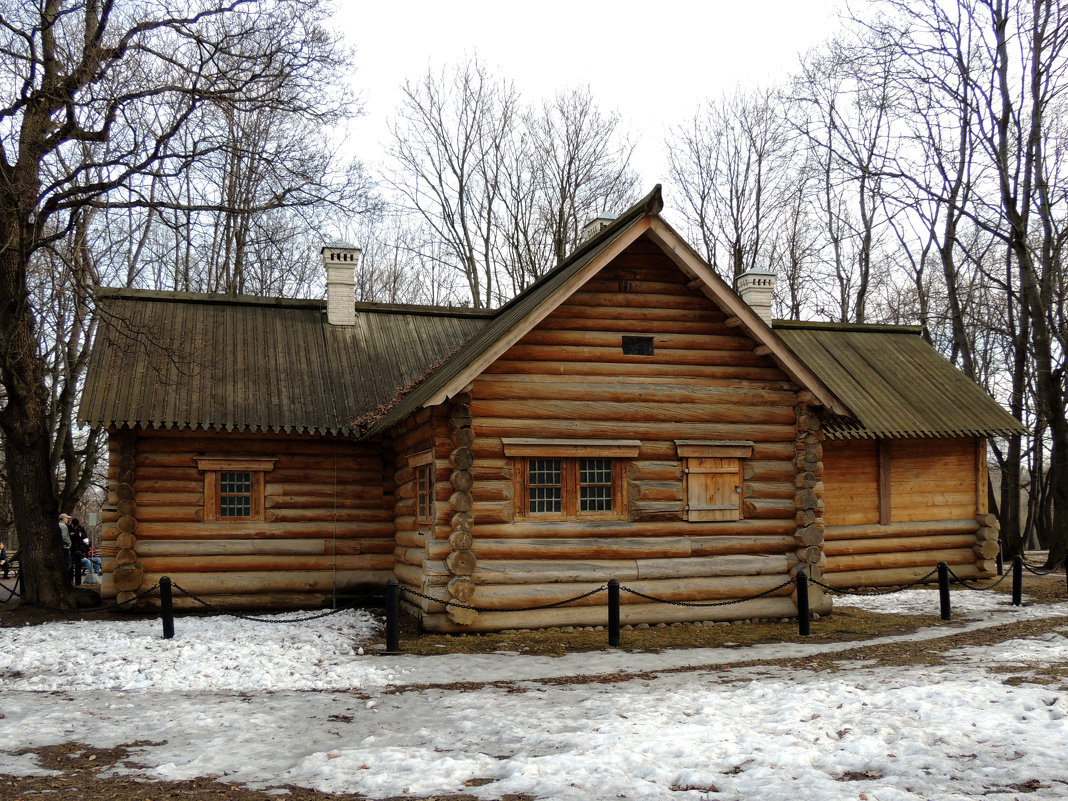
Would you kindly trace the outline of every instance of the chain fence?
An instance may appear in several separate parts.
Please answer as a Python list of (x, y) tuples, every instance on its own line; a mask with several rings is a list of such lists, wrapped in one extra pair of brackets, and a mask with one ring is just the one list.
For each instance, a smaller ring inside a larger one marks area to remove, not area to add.
[[(981, 586), (959, 576), (945, 562), (910, 583), (883, 590), (834, 587), (820, 580), (809, 577), (803, 570), (780, 584), (747, 596), (720, 601), (681, 601), (662, 598), (621, 584), (614, 580), (583, 593), (558, 601), (527, 606), (502, 608), (481, 606), (452, 599), (443, 599), (400, 585), (396, 579), (389, 579), (384, 595), (376, 593), (360, 596), (337, 608), (286, 618), (241, 614), (218, 606), (165, 577), (151, 587), (121, 602), (77, 611), (88, 613), (100, 613), (129, 608), (137, 602), (159, 593), (165, 638), (173, 637), (173, 608), (172, 589), (211, 612), (253, 622), (283, 624), (315, 621), (372, 603), (386, 607), (387, 654), (399, 653), (399, 600), (402, 595), (442, 605), (447, 608), (459, 608), (481, 613), (516, 613), (563, 608), (607, 591), (608, 601), (609, 645), (619, 645), (620, 613), (620, 593), (625, 593), (652, 603), (691, 608), (726, 607), (775, 595), (792, 586), (798, 587), (798, 619), (801, 635), (808, 635), (808, 618), (807, 585), (811, 584), (837, 596), (880, 596), (898, 593), (928, 582), (937, 573), (943, 620), (949, 620), (949, 585), (951, 581), (971, 590), (980, 591), (993, 590), (1013, 575), (1013, 605), (1020, 605), (1020, 578), (1027, 563), (1022, 559), (1016, 559), (1011, 572), (1006, 572), (991, 584)], [(22, 599), (22, 603), (32, 607), (60, 613), (72, 611)], [(16, 575), (16, 581), (3, 602), (9, 601), (19, 593), (21, 576)], [(1029, 570), (1037, 575), (1047, 575), (1051, 570), (1041, 573)]]
[(937, 566), (925, 575), (908, 584), (896, 586), (887, 590), (880, 590), (852, 588), (843, 589), (834, 587), (813, 578), (809, 577), (808, 581), (817, 586), (836, 595), (845, 596), (853, 595), (861, 597), (890, 595), (910, 589), (926, 582), (938, 572)]
[(217, 606), (205, 600), (196, 594), (171, 581), (173, 588), (185, 596), (209, 610), (215, 613), (253, 622), (272, 623), (302, 623), (329, 617), (356, 608), (360, 608), (365, 605), (367, 601), (374, 599), (381, 600), (381, 596), (367, 595), (352, 603), (332, 609), (299, 617), (289, 618), (261, 617), (241, 614)]
[(963, 586), (968, 589), (976, 591), (988, 591), (994, 589), (1012, 575), (1010, 572), (1005, 572), (998, 580), (991, 584), (986, 586), (978, 586), (969, 582), (969, 581), (960, 577), (949, 567), (949, 573), (955, 582)]

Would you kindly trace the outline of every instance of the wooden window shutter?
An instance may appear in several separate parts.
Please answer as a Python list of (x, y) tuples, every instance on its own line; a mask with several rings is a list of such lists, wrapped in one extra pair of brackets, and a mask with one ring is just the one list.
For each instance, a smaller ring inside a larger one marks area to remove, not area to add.
[(721, 457), (690, 457), (685, 459), (687, 494), (687, 520), (692, 521), (725, 521), (738, 520), (742, 518), (741, 463), (739, 458)]

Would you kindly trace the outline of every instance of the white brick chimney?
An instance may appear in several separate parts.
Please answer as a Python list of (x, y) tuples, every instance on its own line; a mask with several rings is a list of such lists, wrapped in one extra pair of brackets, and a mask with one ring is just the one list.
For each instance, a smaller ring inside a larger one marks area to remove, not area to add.
[(322, 247), (321, 252), (326, 273), (327, 293), (327, 318), (330, 325), (343, 326), (354, 326), (356, 321), (355, 308), (355, 270), (361, 255), (361, 249), (342, 242)]
[(584, 242), (592, 238), (605, 228), (613, 223), (617, 215), (603, 211), (583, 226), (580, 232), (580, 242)]
[(752, 268), (736, 278), (736, 292), (747, 305), (751, 307), (770, 327), (772, 319), (772, 300), (776, 279), (773, 271), (760, 268)]

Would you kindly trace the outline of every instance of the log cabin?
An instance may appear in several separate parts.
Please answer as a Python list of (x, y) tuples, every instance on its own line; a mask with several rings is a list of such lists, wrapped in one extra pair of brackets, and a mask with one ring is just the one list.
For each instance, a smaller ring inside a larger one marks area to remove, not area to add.
[[(658, 600), (733, 604), (678, 607), (624, 592), (622, 622), (637, 623), (791, 617), (797, 611), (792, 577), (801, 569), (832, 587), (895, 585), (921, 577), (945, 559), (962, 578), (993, 574), (998, 525), (986, 506), (986, 438), (1019, 429), (1019, 423), (926, 343), (919, 328), (771, 322), (772, 275), (755, 269), (730, 288), (661, 217), (660, 187), (590, 237), (563, 263), (497, 311), (355, 303), (352, 272), (360, 251), (342, 245), (322, 249), (329, 294), (325, 302), (124, 290), (101, 292), (98, 331), (80, 412), (83, 422), (109, 431), (109, 498), (103, 514), (104, 596), (127, 601), (168, 574), (177, 585), (220, 607), (270, 609), (316, 607), (396, 578), (425, 630), (448, 632), (604, 624), (605, 595), (535, 610), (595, 590), (610, 578)], [(831, 598), (813, 585), (811, 608), (827, 612)]]

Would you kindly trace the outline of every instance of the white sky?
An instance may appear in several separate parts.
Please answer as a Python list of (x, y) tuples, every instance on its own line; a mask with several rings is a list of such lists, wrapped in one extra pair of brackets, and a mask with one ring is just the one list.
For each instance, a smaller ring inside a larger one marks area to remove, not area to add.
[(353, 125), (350, 141), (366, 164), (380, 162), (387, 121), (399, 104), (401, 81), (423, 75), (430, 64), (436, 69), (461, 62), (475, 52), (486, 65), (515, 82), (527, 102), (534, 102), (567, 88), (588, 84), (603, 111), (617, 111), (639, 142), (635, 165), (641, 175), (643, 193), (659, 182), (667, 184), (667, 163), (663, 140), (669, 128), (687, 119), (702, 98), (715, 97), (740, 85), (769, 85), (782, 79), (796, 67), (799, 54), (819, 44), (838, 30), (838, 0), (733, 0), (595, 3), (554, 0), (532, 3), (468, 0), (451, 3), (422, 0), (360, 3), (342, 1), (338, 21), (357, 53), (356, 88), (363, 98), (367, 115)]
[[(173, 640), (162, 640), (158, 620), (88, 621), (0, 629), (0, 774), (50, 774), (26, 748), (71, 741), (104, 748), (140, 740), (127, 764), (104, 770), (170, 780), (215, 775), (222, 780), (261, 787), (291, 784), (332, 792), (359, 792), (371, 798), (468, 792), (483, 800), (518, 792), (556, 801), (745, 801), (749, 799), (825, 801), (866, 798), (870, 801), (1010, 801), (1023, 797), (1029, 781), (1037, 799), (1068, 799), (1063, 767), (1068, 747), (1068, 706), (1062, 681), (1048, 680), (1068, 661), (1067, 604), (1010, 606), (1007, 594), (953, 590), (954, 622), (878, 642), (919, 641), (1015, 621), (1051, 617), (1048, 631), (1038, 636), (947, 651), (941, 664), (889, 668), (843, 659), (834, 671), (786, 670), (765, 661), (848, 649), (852, 643), (805, 642), (638, 653), (615, 649), (552, 658), (501, 651), (489, 655), (371, 656), (364, 647), (377, 624), (364, 612), (344, 612), (307, 623), (280, 625), (227, 617), (178, 617)], [(836, 604), (937, 615), (937, 590), (923, 589), (864, 599), (836, 599)], [(424, 686), (457, 681), (516, 681), (518, 692), (490, 685), (468, 691)], [(581, 674), (605, 677), (605, 681), (573, 684), (540, 680)]]

